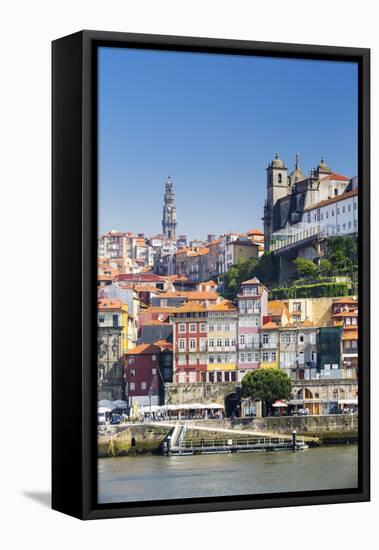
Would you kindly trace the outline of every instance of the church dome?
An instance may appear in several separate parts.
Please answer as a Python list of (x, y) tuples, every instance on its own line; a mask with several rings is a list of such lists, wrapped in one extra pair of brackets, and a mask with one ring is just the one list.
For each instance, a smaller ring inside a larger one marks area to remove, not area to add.
[(319, 164), (317, 167), (317, 171), (320, 172), (326, 172), (330, 173), (331, 171), (331, 170), (325, 162), (323, 157), (322, 156)]
[(284, 168), (284, 163), (279, 157), (278, 153), (276, 153), (274, 158), (271, 163), (271, 167), (278, 168)]

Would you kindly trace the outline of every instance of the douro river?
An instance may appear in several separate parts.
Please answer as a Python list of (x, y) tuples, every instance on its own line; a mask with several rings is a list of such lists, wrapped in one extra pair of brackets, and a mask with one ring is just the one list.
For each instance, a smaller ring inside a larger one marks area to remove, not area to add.
[(120, 457), (99, 459), (99, 503), (110, 503), (230, 495), (262, 494), (262, 493), (351, 488), (357, 487), (358, 479), (358, 447), (354, 445), (339, 445), (318, 447), (296, 452), (267, 452), (240, 454), (184, 456), (162, 456), (146, 455), (134, 457)]

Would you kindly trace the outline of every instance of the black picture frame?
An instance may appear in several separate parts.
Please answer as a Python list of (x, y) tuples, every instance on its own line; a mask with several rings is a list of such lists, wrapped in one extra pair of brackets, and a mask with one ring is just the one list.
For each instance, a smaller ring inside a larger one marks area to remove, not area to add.
[[(168, 514), (368, 501), (370, 497), (370, 49), (308, 45), (93, 31), (85, 30), (52, 42), (52, 105), (53, 255), (52, 275), (53, 279), (52, 382), (52, 508), (81, 519), (89, 519)], [(96, 351), (97, 163), (97, 51), (98, 46), (247, 55), (323, 60), (355, 61), (359, 68), (359, 171), (360, 190), (359, 211), (359, 297), (359, 355), (360, 359), (359, 398), (359, 487), (353, 490), (321, 491), (181, 500), (99, 505), (96, 501), (96, 467), (97, 457), (96, 434)]]

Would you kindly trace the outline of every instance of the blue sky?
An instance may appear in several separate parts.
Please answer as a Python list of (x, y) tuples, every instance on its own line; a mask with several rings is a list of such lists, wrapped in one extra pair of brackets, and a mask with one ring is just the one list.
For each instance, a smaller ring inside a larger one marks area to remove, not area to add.
[(261, 218), (266, 189), (266, 166), (277, 150), (292, 171), (296, 152), (300, 153), (300, 164), (306, 174), (318, 164), (321, 154), (334, 171), (349, 176), (357, 175), (357, 66), (351, 63), (297, 60), (107, 48), (100, 48), (99, 56), (99, 233), (114, 229), (144, 233), (150, 235), (161, 232), (164, 185), (168, 174), (173, 178), (176, 196), (178, 232), (192, 238), (205, 238), (208, 233), (220, 234), (229, 230), (243, 232), (252, 228), (262, 228)]

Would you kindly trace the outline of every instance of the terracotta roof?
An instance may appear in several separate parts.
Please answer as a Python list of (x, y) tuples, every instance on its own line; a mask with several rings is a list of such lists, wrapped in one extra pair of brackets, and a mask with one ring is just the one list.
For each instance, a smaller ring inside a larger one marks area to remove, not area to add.
[(251, 279), (243, 282), (242, 281), (241, 285), (256, 284), (260, 284), (260, 281), (255, 277)]
[(117, 299), (98, 299), (98, 310), (115, 309), (120, 309), (122, 308), (124, 304), (121, 300)]
[(160, 307), (156, 306), (152, 306), (147, 308), (142, 312), (145, 313), (151, 314), (154, 313), (165, 313), (170, 314), (176, 312), (178, 308), (172, 307), (163, 307), (165, 306)]
[(159, 298), (165, 299), (166, 298), (184, 298), (190, 301), (199, 300), (216, 300), (219, 296), (218, 292), (212, 291), (174, 291), (172, 292), (167, 292), (160, 294)]
[(209, 311), (237, 311), (237, 307), (230, 301), (229, 300), (225, 300), (217, 304), (211, 305), (208, 308)]
[(126, 355), (130, 355), (149, 354), (157, 354), (162, 350), (157, 345), (151, 344), (144, 344), (146, 343), (138, 345), (134, 348), (131, 349), (126, 352)]
[(333, 304), (339, 304), (339, 303), (343, 304), (347, 303), (358, 304), (358, 300), (354, 298), (348, 297), (344, 298), (340, 298), (336, 300), (333, 301)]
[(277, 329), (278, 327), (278, 325), (274, 322), (268, 322), (262, 326), (262, 329), (268, 330), (273, 329)]
[(358, 191), (356, 188), (355, 190), (349, 191), (336, 196), (329, 199), (324, 200), (309, 207), (305, 209), (304, 208), (304, 212), (307, 212), (327, 205), (330, 204), (353, 197), (357, 195), (358, 195)]
[(203, 312), (207, 311), (205, 307), (200, 304), (196, 302), (191, 302), (189, 303), (183, 304), (182, 306), (176, 309), (175, 313), (190, 312), (188, 313), (197, 312)]
[(268, 310), (270, 315), (281, 315), (285, 312), (289, 317), (289, 312), (287, 307), (284, 303), (284, 302), (277, 300), (273, 300), (268, 302)]
[(173, 344), (164, 339), (161, 339), (155, 342), (154, 343), (154, 344), (164, 350), (173, 350)]
[(160, 292), (160, 290), (153, 286), (149, 285), (135, 285), (134, 288), (137, 292)]
[(247, 235), (257, 235), (264, 236), (264, 234), (261, 230), (257, 229), (254, 229), (247, 231)]
[(128, 281), (137, 283), (154, 282), (160, 282), (164, 281), (164, 278), (157, 275), (153, 273), (139, 273), (137, 274), (120, 274), (115, 277), (116, 280), (121, 281)]
[(358, 316), (358, 312), (356, 311), (341, 311), (341, 312), (335, 314), (331, 317), (337, 318), (335, 317), (356, 317)]
[(351, 178), (332, 172), (323, 178), (321, 178), (321, 181), (329, 180), (344, 181), (349, 182)]

